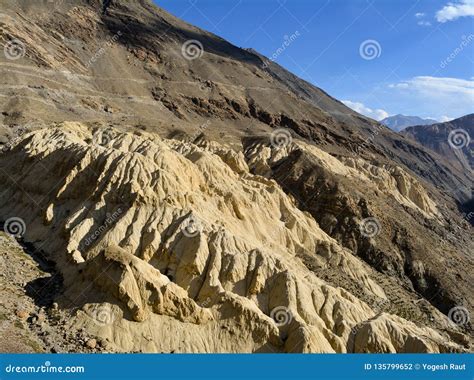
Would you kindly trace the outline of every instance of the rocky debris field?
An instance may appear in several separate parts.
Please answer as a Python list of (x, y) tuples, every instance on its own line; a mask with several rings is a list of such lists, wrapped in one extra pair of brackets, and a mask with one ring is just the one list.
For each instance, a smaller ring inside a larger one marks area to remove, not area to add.
[(57, 303), (52, 301), (52, 294), (58, 294), (62, 291), (61, 282), (55, 279), (61, 277), (55, 272), (49, 272), (50, 268), (42, 269), (40, 264), (10, 235), (0, 232), (0, 336), (0, 352), (9, 353), (35, 353), (100, 352), (104, 350), (100, 341), (90, 336), (83, 330), (73, 328), (68, 322), (70, 318), (70, 311), (59, 309)]

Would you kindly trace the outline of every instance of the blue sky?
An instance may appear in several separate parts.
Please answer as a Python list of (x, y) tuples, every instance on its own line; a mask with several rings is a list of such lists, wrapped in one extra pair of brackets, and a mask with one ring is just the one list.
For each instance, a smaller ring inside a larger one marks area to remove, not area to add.
[[(241, 47), (251, 47), (269, 57), (273, 56), (275, 61), (301, 77), (316, 85), (360, 112), (377, 119), (400, 113), (443, 120), (455, 118), (474, 111), (474, 0), (353, 0), (154, 0), (158, 5), (175, 15), (195, 25), (212, 32)], [(275, 53), (289, 37), (291, 41), (282, 53)]]

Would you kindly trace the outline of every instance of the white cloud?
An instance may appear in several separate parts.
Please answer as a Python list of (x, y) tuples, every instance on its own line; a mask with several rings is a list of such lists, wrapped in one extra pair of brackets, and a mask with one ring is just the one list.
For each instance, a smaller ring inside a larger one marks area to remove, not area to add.
[(406, 89), (421, 92), (425, 92), (434, 95), (445, 95), (449, 94), (451, 95), (456, 94), (456, 95), (464, 98), (468, 98), (472, 101), (474, 101), (474, 81), (455, 78), (448, 78), (425, 76), (418, 76), (409, 80), (389, 85), (390, 88)]
[(438, 22), (444, 23), (448, 21), (452, 21), (457, 19), (461, 17), (465, 17), (474, 16), (474, 0), (462, 0), (455, 3), (449, 3), (436, 13), (436, 18)]
[(437, 119), (441, 122), (447, 122), (453, 120), (453, 118), (448, 116), (441, 116), (441, 117)]
[(474, 102), (474, 80), (444, 77), (418, 76), (413, 78), (389, 85), (391, 99), (400, 99), (401, 104), (413, 114), (431, 114), (436, 116), (434, 118), (440, 120), (443, 115), (451, 115), (455, 117), (459, 117), (471, 113)]
[(418, 12), (420, 13), (416, 13), (415, 16), (417, 18), (421, 18), (425, 16), (425, 13), (424, 13)]
[(401, 89), (404, 88), (408, 88), (409, 86), (409, 84), (405, 82), (401, 82), (399, 83), (393, 84), (389, 84), (388, 88), (397, 88)]
[(372, 109), (367, 107), (362, 103), (358, 102), (354, 102), (347, 100), (343, 100), (342, 102), (347, 106), (357, 112), (366, 116), (374, 119), (379, 121), (389, 116), (389, 115), (385, 110), (381, 109)]
[(420, 21), (419, 21), (416, 23), (420, 26), (430, 26), (432, 25), (431, 22), (422, 20)]

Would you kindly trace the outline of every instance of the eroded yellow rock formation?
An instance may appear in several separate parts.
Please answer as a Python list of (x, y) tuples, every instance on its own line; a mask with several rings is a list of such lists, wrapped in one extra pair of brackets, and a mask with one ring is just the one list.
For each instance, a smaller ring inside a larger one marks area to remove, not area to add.
[[(77, 123), (65, 123), (26, 135), (17, 145), (0, 158), (1, 176), (8, 188), (1, 196), (2, 214), (24, 218), (27, 227), (25, 239), (42, 247), (64, 275), (68, 306), (80, 306), (75, 323), (108, 340), (112, 348), (119, 351), (238, 352), (273, 351), (277, 352), (416, 351), (436, 352), (463, 349), (434, 330), (420, 327), (396, 316), (379, 313), (345, 289), (329, 285), (315, 274), (314, 268), (337, 270), (361, 288), (371, 297), (384, 300), (386, 294), (371, 276), (371, 268), (326, 234), (309, 214), (301, 211), (273, 180), (249, 173), (249, 166), (266, 165), (264, 160), (245, 160), (243, 155), (215, 143), (198, 145), (165, 139), (146, 133), (132, 134), (109, 129), (96, 131)], [(330, 169), (359, 176), (366, 175), (356, 164), (347, 165), (323, 152), (313, 151)], [(414, 185), (409, 181), (397, 181), (396, 189), (425, 212), (434, 212), (433, 205), (411, 191)], [(81, 304), (78, 300), (87, 292), (92, 292), (97, 300)], [(105, 308), (107, 318), (97, 318)]]

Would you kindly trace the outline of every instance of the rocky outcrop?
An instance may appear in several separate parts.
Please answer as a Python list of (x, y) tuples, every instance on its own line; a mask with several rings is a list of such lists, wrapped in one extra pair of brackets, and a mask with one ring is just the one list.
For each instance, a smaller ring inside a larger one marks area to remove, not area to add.
[[(377, 270), (390, 276), (398, 277), (402, 283), (426, 296), (433, 304), (446, 313), (453, 308), (470, 300), (469, 289), (462, 290), (456, 285), (458, 273), (463, 272), (463, 268), (471, 268), (472, 264), (467, 256), (456, 255), (456, 259), (450, 259), (453, 270), (446, 270), (444, 263), (447, 251), (471, 251), (472, 239), (453, 242), (458, 248), (446, 246), (446, 233), (456, 216), (443, 208), (443, 214), (433, 196), (429, 194), (424, 185), (411, 174), (400, 167), (362, 159), (356, 156), (333, 156), (310, 144), (297, 140), (279, 146), (265, 139), (246, 139), (245, 154), (252, 171), (277, 181), (287, 193), (295, 198), (299, 207), (312, 215), (324, 231)], [(421, 277), (416, 264), (422, 263), (426, 271)], [(464, 222), (464, 229), (470, 229)]]
[[(78, 309), (73, 322), (105, 340), (117, 351), (242, 352), (272, 351), (276, 352), (419, 351), (440, 352), (465, 349), (440, 333), (389, 314), (378, 316), (378, 311), (345, 288), (322, 279), (320, 273), (336, 273), (339, 281), (361, 290), (366, 300), (388, 300), (374, 271), (321, 229), (313, 217), (302, 211), (274, 180), (250, 173), (248, 167), (254, 167), (255, 160), (246, 161), (242, 155), (214, 142), (201, 141), (196, 144), (163, 139), (148, 133), (129, 134), (112, 129), (94, 130), (77, 123), (66, 123), (28, 134), (0, 158), (0, 176), (6, 187), (0, 199), (1, 214), (22, 219), (25, 223), (24, 239), (43, 249), (63, 274), (65, 291), (59, 302), (63, 308)], [(334, 170), (355, 171), (339, 162)], [(330, 165), (334, 158), (322, 154), (321, 159)], [(389, 326), (380, 334), (381, 324)]]

